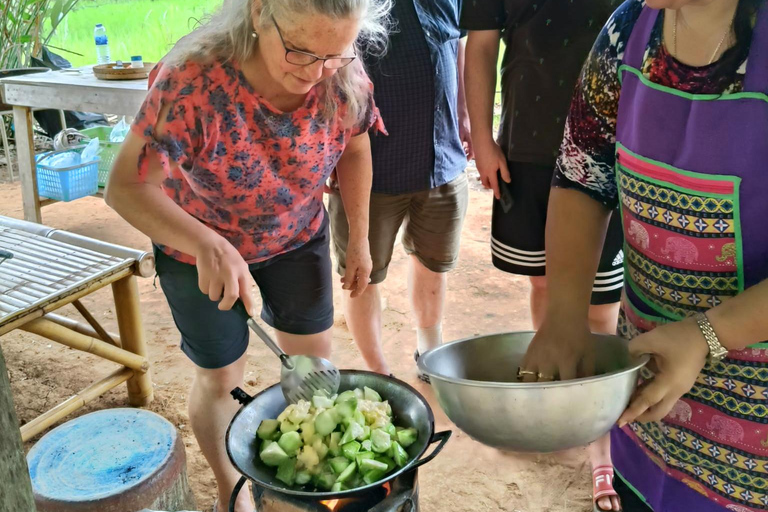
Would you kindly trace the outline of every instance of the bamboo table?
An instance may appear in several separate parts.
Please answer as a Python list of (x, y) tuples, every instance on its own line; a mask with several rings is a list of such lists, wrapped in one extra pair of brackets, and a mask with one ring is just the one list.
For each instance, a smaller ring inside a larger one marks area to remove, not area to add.
[(33, 136), (33, 109), (44, 108), (102, 113), (133, 116), (137, 113), (147, 93), (148, 80), (112, 81), (98, 80), (89, 68), (71, 71), (56, 71), (11, 77), (0, 80), (0, 96), (5, 103), (13, 106), (17, 153), (22, 191), (24, 217), (27, 221), (42, 223), (41, 207), (56, 201), (48, 199), (41, 199), (38, 193)]
[[(36, 224), (0, 216), (0, 250), (12, 253), (12, 257), (0, 262), (0, 336), (17, 328), (116, 363), (120, 368), (20, 428), (25, 442), (62, 418), (114, 387), (127, 382), (129, 403), (134, 406), (148, 405), (154, 397), (139, 306), (139, 300), (136, 276), (149, 277), (154, 272), (154, 259), (152, 255)], [(81, 303), (80, 299), (108, 285), (112, 288), (115, 305), (119, 334), (108, 333)], [(72, 304), (87, 322), (81, 323), (54, 312), (67, 304)]]

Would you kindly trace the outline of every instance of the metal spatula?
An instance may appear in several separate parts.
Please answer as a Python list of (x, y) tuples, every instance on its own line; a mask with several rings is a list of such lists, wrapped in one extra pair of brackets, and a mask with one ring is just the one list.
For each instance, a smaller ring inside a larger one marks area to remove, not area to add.
[(280, 385), (286, 400), (290, 403), (295, 403), (302, 399), (310, 401), (317, 391), (323, 390), (329, 397), (337, 393), (340, 383), (340, 372), (330, 361), (320, 357), (299, 355), (291, 356), (287, 355), (247, 312), (242, 302), (238, 300), (233, 308), (244, 315), (250, 328), (280, 359), (282, 364)]

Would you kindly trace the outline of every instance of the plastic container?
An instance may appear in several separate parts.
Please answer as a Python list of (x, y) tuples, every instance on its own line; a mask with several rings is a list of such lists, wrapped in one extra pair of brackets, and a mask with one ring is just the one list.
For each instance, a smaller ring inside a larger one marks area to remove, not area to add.
[(142, 69), (144, 68), (143, 60), (141, 56), (132, 56), (131, 59), (131, 68), (135, 68)]
[(108, 40), (106, 30), (102, 24), (96, 24), (94, 31), (94, 37), (96, 48), (97, 64), (107, 64), (111, 62)]
[(86, 146), (81, 146), (56, 152), (37, 155), (36, 160), (38, 191), (40, 196), (60, 201), (70, 201), (98, 193), (98, 175), (99, 157), (92, 161), (66, 168), (53, 168), (40, 163), (42, 157), (70, 151), (82, 152)]
[(112, 130), (112, 126), (100, 126), (81, 130), (82, 133), (90, 138), (99, 138), (101, 151), (99, 155), (101, 160), (98, 163), (98, 187), (105, 187), (108, 180), (111, 167), (120, 149), (121, 143), (117, 142), (110, 142), (109, 137)]

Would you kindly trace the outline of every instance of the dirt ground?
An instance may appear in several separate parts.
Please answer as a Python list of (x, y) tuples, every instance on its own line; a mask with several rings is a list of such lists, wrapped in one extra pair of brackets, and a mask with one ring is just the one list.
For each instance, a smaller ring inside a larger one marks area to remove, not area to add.
[[(381, 287), (387, 304), (384, 313), (384, 349), (395, 375), (414, 386), (429, 400), (435, 413), (438, 430), (454, 428), (454, 435), (442, 453), (419, 471), (421, 507), (424, 512), (465, 512), (494, 511), (517, 512), (577, 512), (591, 510), (589, 469), (583, 449), (555, 455), (522, 455), (506, 453), (480, 445), (455, 428), (442, 412), (430, 387), (418, 380), (412, 356), (415, 346), (415, 332), (412, 327), (405, 280), (406, 258), (400, 247), (390, 267), (389, 278)], [(460, 263), (450, 275), (444, 335), (446, 341), (479, 334), (531, 328), (527, 304), (528, 290), (527, 280), (506, 275), (491, 267), (489, 250), (490, 228), (490, 194), (475, 185), (471, 189), (470, 206), (463, 234)], [(166, 417), (178, 427), (186, 444), (189, 474), (200, 510), (209, 511), (216, 493), (211, 474), (199, 450), (188, 424), (186, 397), (193, 373), (191, 364), (178, 348), (178, 337), (161, 290), (153, 288), (152, 279), (140, 279), (141, 303), (155, 386), (155, 401), (147, 408)], [(0, 339), (7, 362), (19, 420), (22, 425), (110, 371), (114, 365), (26, 333), (13, 332)], [(44, 224), (135, 248), (149, 248), (149, 240), (127, 224), (95, 197), (68, 203), (58, 203), (43, 209)], [(261, 343), (254, 341), (248, 349), (247, 392), (254, 393), (278, 381), (280, 372), (273, 355)], [(338, 300), (334, 339), (334, 361), (340, 368), (361, 368), (363, 364), (346, 327)], [(109, 330), (116, 331), (115, 315), (109, 291), (103, 290), (83, 301), (91, 311)], [(22, 218), (19, 182), (0, 184), (0, 215)], [(120, 386), (76, 413), (126, 406), (126, 387)], [(76, 316), (74, 308), (65, 314)]]

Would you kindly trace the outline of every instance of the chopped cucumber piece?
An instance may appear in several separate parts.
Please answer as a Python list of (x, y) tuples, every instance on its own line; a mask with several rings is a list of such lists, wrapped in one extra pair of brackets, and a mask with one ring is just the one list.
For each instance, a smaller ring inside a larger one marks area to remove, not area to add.
[(368, 451), (364, 451), (359, 453), (355, 455), (355, 461), (359, 467), (363, 459), (374, 459), (376, 455), (372, 452)]
[(368, 440), (370, 437), (371, 432), (371, 428), (367, 425), (363, 426), (363, 434), (361, 439), (359, 440)]
[(293, 431), (282, 435), (278, 441), (278, 444), (288, 456), (295, 456), (302, 444), (301, 437), (298, 432)]
[(360, 425), (361, 426), (366, 426), (366, 419), (362, 412), (360, 410), (356, 410), (353, 416), (354, 421)]
[(372, 450), (372, 444), (370, 439), (365, 439), (367, 440), (362, 441), (361, 445), (363, 450), (369, 452)]
[(369, 472), (373, 470), (379, 470), (386, 473), (388, 467), (386, 463), (381, 462), (374, 459), (362, 459), (360, 466), (360, 470), (364, 475)]
[(364, 398), (364, 394), (363, 390), (359, 388), (355, 388), (353, 391), (358, 400), (363, 400)]
[(376, 429), (371, 432), (371, 436), (372, 448), (374, 452), (380, 453), (384, 453), (388, 451), (391, 445), (391, 439), (390, 435), (386, 432), (380, 429)]
[(336, 480), (336, 476), (331, 472), (322, 472), (317, 476), (316, 480), (316, 484), (318, 487), (327, 491), (331, 489)]
[(299, 427), (298, 425), (288, 420), (283, 420), (280, 425), (280, 431), (284, 434), (298, 431)]
[(257, 430), (257, 434), (260, 439), (265, 440), (275, 440), (279, 437), (280, 433), (278, 430), (280, 426), (280, 422), (276, 420), (270, 419), (266, 419), (262, 421)]
[(289, 457), (284, 450), (280, 447), (279, 443), (272, 443), (260, 453), (260, 458), (266, 465), (274, 467), (278, 466), (284, 461), (289, 459)]
[(298, 485), (306, 485), (311, 481), (312, 477), (311, 473), (307, 471), (297, 471), (295, 477), (295, 483)]
[(353, 441), (342, 445), (342, 452), (344, 456), (348, 459), (353, 460), (355, 455), (359, 452), (361, 447), (360, 443), (356, 442), (357, 441)]
[(334, 406), (334, 402), (331, 398), (322, 396), (314, 396), (312, 400), (313, 406), (318, 409), (329, 409)]
[(393, 453), (393, 458), (395, 462), (399, 467), (403, 467), (407, 464), (408, 460), (408, 455), (404, 448), (396, 441), (392, 443)]
[(329, 453), (334, 456), (338, 456), (341, 455), (341, 446), (340, 441), (342, 437), (342, 432), (333, 432), (330, 436), (330, 440), (328, 445), (329, 449)]
[(392, 423), (388, 423), (383, 429), (385, 432), (389, 433), (391, 437), (393, 437), (397, 435), (397, 431), (395, 427)]
[(324, 436), (331, 434), (337, 427), (338, 423), (333, 413), (329, 411), (324, 411), (315, 418), (313, 430), (319, 435)]
[(393, 460), (389, 457), (383, 456), (379, 456), (374, 459), (379, 462), (385, 463), (387, 466), (386, 472), (388, 473), (394, 469), (397, 465), (394, 460)]
[(289, 486), (293, 486), (295, 482), (296, 468), (295, 461), (292, 459), (287, 459), (279, 464), (277, 473), (276, 478), (284, 483)]
[(339, 474), (343, 472), (351, 463), (346, 457), (335, 457), (329, 461), (334, 473)]
[(369, 485), (378, 481), (382, 479), (386, 474), (383, 470), (373, 470), (363, 475), (363, 479), (365, 483)]
[(349, 420), (354, 416), (355, 410), (356, 405), (351, 401), (346, 401), (338, 403), (334, 406), (334, 410), (337, 416), (342, 420)]
[(403, 448), (407, 448), (413, 444), (417, 439), (418, 435), (417, 431), (413, 428), (408, 428), (397, 432), (397, 441)]
[(356, 469), (356, 463), (352, 462), (341, 472), (337, 478), (336, 483), (344, 483), (355, 473)]
[(276, 442), (277, 441), (267, 440), (263, 440), (261, 443), (259, 451), (260, 454), (265, 449), (271, 444)]
[(357, 439), (363, 435), (364, 431), (363, 427), (358, 424), (353, 422), (354, 423), (350, 423), (340, 441), (341, 445), (344, 445), (348, 443)]
[(364, 386), (364, 399), (376, 402), (381, 402), (382, 400), (380, 394), (374, 390), (366, 386), (365, 388)]
[(332, 485), (331, 490), (333, 492), (341, 492), (343, 489), (342, 483), (337, 481)]
[(347, 402), (351, 402), (353, 407), (357, 406), (358, 397), (355, 391), (349, 390), (343, 392), (337, 397), (336, 402), (337, 405), (341, 403)]

